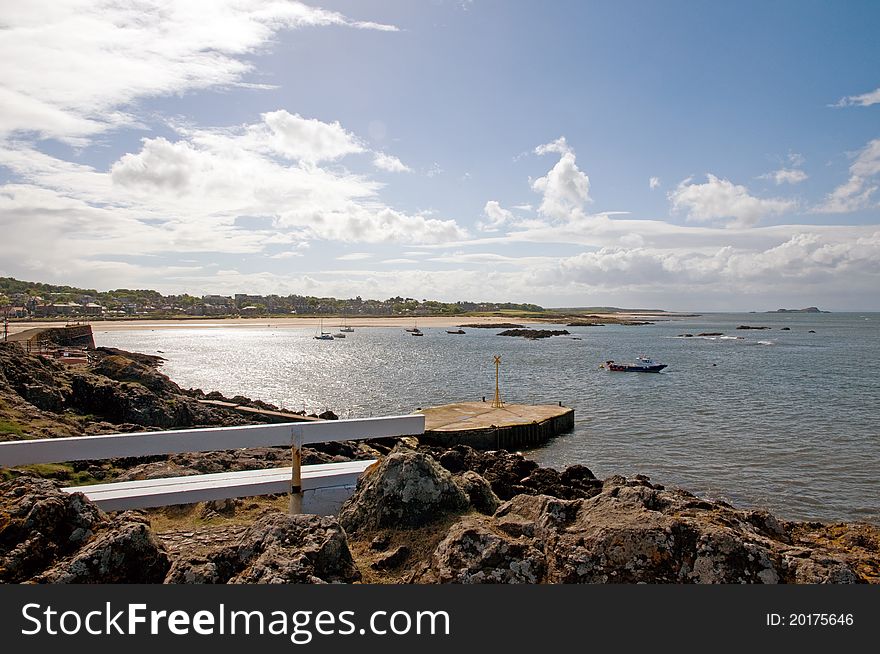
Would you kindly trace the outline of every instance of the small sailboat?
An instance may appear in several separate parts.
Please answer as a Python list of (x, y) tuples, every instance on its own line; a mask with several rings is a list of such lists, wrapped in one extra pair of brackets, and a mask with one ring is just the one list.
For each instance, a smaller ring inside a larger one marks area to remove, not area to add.
[(323, 331), (323, 318), (320, 323), (320, 333), (315, 333), (317, 334), (313, 337), (317, 340), (333, 340), (333, 336), (331, 333)]
[(422, 335), (417, 325), (417, 322), (414, 322), (414, 326), (411, 328), (406, 328), (405, 331), (411, 333), (415, 335)]
[(342, 325), (339, 331), (345, 333), (349, 333), (354, 332), (354, 328), (350, 326), (347, 324), (345, 316), (343, 316)]

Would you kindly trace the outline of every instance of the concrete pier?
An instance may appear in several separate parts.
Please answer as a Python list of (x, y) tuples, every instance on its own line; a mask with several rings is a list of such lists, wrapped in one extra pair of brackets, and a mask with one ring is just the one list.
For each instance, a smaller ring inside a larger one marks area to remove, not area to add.
[(572, 430), (574, 426), (574, 410), (560, 405), (535, 405), (507, 404), (500, 408), (493, 408), (490, 402), (464, 402), (423, 409), (418, 412), (426, 416), (425, 434), (419, 437), (426, 443), (447, 446), (462, 444), (483, 450), (504, 449), (515, 449), (540, 445), (556, 435)]

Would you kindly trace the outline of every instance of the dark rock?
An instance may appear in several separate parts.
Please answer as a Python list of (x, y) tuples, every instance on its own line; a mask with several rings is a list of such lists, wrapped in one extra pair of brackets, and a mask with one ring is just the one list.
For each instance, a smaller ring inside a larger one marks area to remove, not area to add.
[(456, 478), (457, 483), (468, 496), (470, 501), (471, 506), (479, 512), (488, 515), (492, 515), (501, 503), (500, 499), (497, 496), (492, 490), (488, 482), (476, 472), (468, 470), (460, 476)]
[(790, 328), (788, 327), (783, 327), (779, 330), (784, 331), (790, 331)]
[(523, 329), (511, 329), (498, 333), (499, 336), (523, 337), (530, 340), (547, 338), (560, 335), (568, 335), (571, 333), (566, 330), (545, 330)]
[(430, 570), (427, 575), (430, 580), (442, 583), (463, 583), (468, 584), (491, 583), (539, 583), (544, 577), (546, 564), (544, 555), (540, 550), (529, 543), (492, 530), (482, 523), (466, 518), (452, 527), (433, 553), (430, 560)]
[(168, 555), (156, 539), (149, 526), (140, 521), (128, 521), (123, 518), (120, 524), (100, 534), (70, 558), (57, 564), (36, 579), (40, 583), (162, 583), (170, 567)]
[(771, 327), (765, 326), (755, 326), (741, 325), (735, 328), (741, 330), (766, 330), (771, 329)]
[(356, 492), (343, 506), (339, 514), (339, 521), (348, 532), (368, 531), (391, 527), (417, 527), (430, 523), (447, 514), (464, 512), (469, 507), (469, 498), (458, 486), (450, 473), (439, 465), (433, 458), (422, 453), (409, 451), (395, 451), (381, 461), (377, 467), (363, 476), (358, 483)]
[(542, 495), (518, 495), (500, 507), (492, 518), (467, 516), (451, 527), (418, 580), (423, 581), (458, 582), (497, 581), (567, 583), (779, 583), (855, 583), (861, 578), (845, 559), (823, 551), (792, 547), (786, 527), (765, 512), (740, 511), (718, 503), (700, 501), (687, 492), (662, 490), (651, 486), (646, 476), (629, 479), (617, 476), (606, 479), (601, 493), (589, 499), (562, 500)]
[(438, 461), (441, 466), (453, 473), (460, 473), (464, 468), (465, 464), (464, 455), (458, 450), (451, 449), (444, 452), (439, 456)]
[(96, 530), (109, 523), (107, 516), (81, 494), (68, 494), (59, 490), (60, 485), (52, 481), (25, 476), (0, 484), (0, 581), (15, 583), (33, 578), (55, 563), (59, 559), (76, 551), (92, 538)]
[(166, 583), (230, 583), (234, 584), (319, 583), (351, 583), (360, 580), (360, 573), (351, 557), (345, 533), (335, 518), (310, 515), (288, 515), (274, 512), (258, 520), (241, 536), (239, 544), (222, 546), (205, 554), (176, 560), (165, 580)]
[(388, 534), (380, 534), (375, 536), (370, 543), (370, 549), (376, 551), (382, 551), (386, 549), (390, 543), (390, 538)]
[(378, 559), (371, 564), (371, 568), (378, 570), (387, 570), (398, 567), (408, 559), (411, 553), (410, 548), (402, 544), (386, 555)]
[(118, 516), (112, 521), (80, 493), (69, 494), (60, 490), (56, 482), (23, 476), (0, 485), (0, 581), (14, 583), (32, 580), (47, 583), (150, 583), (162, 580), (170, 565), (166, 551), (157, 541), (149, 526), (149, 521), (141, 514), (130, 512)]
[(699, 337), (713, 337), (722, 336), (723, 334), (724, 333), (716, 332), (703, 332), (705, 333), (700, 333), (696, 335)]
[(338, 416), (332, 411), (328, 410), (318, 415), (319, 418), (323, 420), (339, 420)]

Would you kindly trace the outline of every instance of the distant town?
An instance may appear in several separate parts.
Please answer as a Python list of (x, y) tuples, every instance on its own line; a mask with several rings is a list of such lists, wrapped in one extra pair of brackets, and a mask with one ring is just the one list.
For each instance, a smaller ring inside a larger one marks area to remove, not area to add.
[(424, 299), (394, 297), (383, 300), (372, 300), (359, 297), (344, 299), (298, 295), (259, 295), (238, 293), (233, 295), (165, 295), (153, 290), (119, 289), (101, 292), (95, 290), (17, 280), (10, 277), (0, 277), (0, 316), (12, 320), (55, 319), (128, 319), (139, 318), (285, 316), (293, 315), (406, 316), (438, 316), (507, 310), (526, 312), (541, 312), (543, 307), (533, 304), (459, 301), (451, 303)]

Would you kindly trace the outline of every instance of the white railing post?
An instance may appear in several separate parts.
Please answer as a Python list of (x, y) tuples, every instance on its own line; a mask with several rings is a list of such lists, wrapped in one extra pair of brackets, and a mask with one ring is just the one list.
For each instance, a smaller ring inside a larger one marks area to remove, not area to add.
[(303, 502), (302, 475), (302, 461), (303, 429), (303, 425), (296, 425), (292, 427), (292, 471), (290, 493), (289, 514), (294, 515), (301, 514)]

